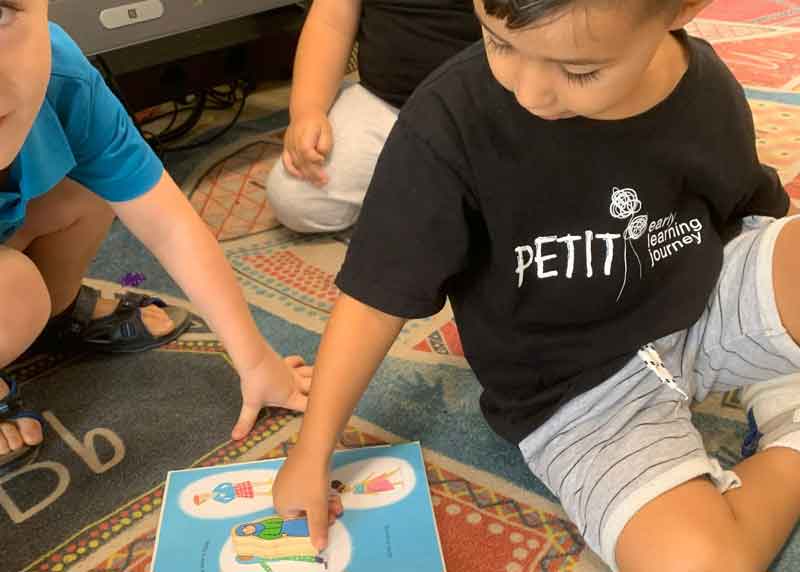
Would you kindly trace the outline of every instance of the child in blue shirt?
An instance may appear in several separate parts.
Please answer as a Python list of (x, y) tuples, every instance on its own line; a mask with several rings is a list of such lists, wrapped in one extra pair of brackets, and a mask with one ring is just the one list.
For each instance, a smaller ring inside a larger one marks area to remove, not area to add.
[[(311, 371), (298, 356), (281, 359), (259, 333), (234, 276), (218, 244), (141, 136), (120, 104), (74, 42), (56, 25), (47, 23), (47, 0), (0, 1), (0, 297), (5, 303), (0, 315), (0, 369), (18, 357), (36, 340), (47, 324), (48, 335), (62, 341), (70, 336), (108, 351), (139, 351), (161, 345), (179, 336), (189, 324), (190, 314), (153, 298), (128, 293), (117, 301), (104, 299), (80, 282), (116, 215), (153, 253), (185, 291), (225, 345), (240, 376), (243, 406), (232, 437), (242, 438), (249, 432), (261, 407), (266, 403), (303, 410)], [(0, 372), (0, 475), (26, 462), (42, 439), (42, 421), (35, 412), (21, 410), (17, 385)]]

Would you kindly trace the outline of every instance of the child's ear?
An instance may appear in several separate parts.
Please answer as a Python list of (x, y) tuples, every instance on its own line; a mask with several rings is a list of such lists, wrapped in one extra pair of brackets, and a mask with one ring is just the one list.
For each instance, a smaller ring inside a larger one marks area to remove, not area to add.
[(670, 30), (678, 30), (683, 28), (687, 25), (705, 8), (714, 0), (681, 0), (681, 4), (670, 26)]

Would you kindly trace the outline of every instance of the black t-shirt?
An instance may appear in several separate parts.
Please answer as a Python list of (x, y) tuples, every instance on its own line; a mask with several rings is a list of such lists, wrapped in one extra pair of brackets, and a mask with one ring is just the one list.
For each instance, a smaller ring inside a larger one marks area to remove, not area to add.
[(425, 81), (403, 109), (380, 157), (353, 240), (337, 282), (343, 292), (389, 314), (409, 318), (428, 316), (440, 310), (449, 295), (468, 361), (484, 388), (480, 407), (491, 426), (510, 441), (519, 442), (566, 401), (599, 384), (621, 368), (643, 344), (692, 325), (700, 317), (721, 270), (724, 234), (745, 214), (785, 216), (789, 200), (774, 171), (758, 164), (752, 118), (743, 90), (707, 43), (681, 35), (690, 52), (690, 67), (672, 94), (650, 111), (622, 121), (601, 121), (579, 118), (546, 122), (525, 111), (492, 77), (481, 44), (455, 57)]
[(363, 0), (358, 38), (359, 44), (359, 72), (361, 83), (374, 94), (397, 107), (401, 107), (424, 78), (448, 59), (477, 40), (481, 37), (480, 27), (474, 14), (472, 0)]

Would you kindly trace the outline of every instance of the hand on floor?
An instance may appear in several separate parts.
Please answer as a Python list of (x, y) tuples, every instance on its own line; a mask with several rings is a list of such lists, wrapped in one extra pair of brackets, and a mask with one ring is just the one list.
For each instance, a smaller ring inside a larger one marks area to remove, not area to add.
[(234, 440), (241, 440), (251, 431), (261, 409), (265, 406), (273, 406), (302, 411), (306, 408), (313, 370), (300, 356), (288, 356), (281, 361), (282, 367), (270, 368), (270, 359), (265, 359), (254, 369), (241, 375), (241, 388), (243, 403), (240, 415), (231, 435)]

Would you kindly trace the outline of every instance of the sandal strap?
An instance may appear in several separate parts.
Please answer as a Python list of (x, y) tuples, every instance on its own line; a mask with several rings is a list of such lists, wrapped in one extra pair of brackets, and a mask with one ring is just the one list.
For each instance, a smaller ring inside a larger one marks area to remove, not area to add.
[[(89, 329), (93, 322), (98, 322), (93, 317), (95, 308), (101, 296), (101, 291), (82, 284), (74, 305), (74, 309), (70, 316), (71, 321), (70, 328), (71, 332), (76, 335), (81, 335)], [(118, 304), (111, 316), (117, 317), (118, 321), (122, 320), (127, 321), (134, 319), (138, 309), (152, 304), (162, 308), (168, 306), (162, 299), (143, 294), (128, 291), (114, 296), (118, 299)], [(128, 337), (137, 333), (128, 331), (123, 333), (123, 337)]]
[(84, 330), (91, 321), (95, 308), (100, 297), (100, 291), (85, 285), (81, 285), (76, 299), (74, 303), (74, 309), (70, 316), (71, 321), (70, 328), (73, 333), (77, 334)]
[(28, 410), (23, 410), (21, 409), (18, 411), (9, 418), (10, 420), (27, 419), (31, 419), (38, 422), (41, 427), (44, 428), (46, 422), (43, 416), (36, 411)]
[(127, 309), (134, 310), (151, 305), (155, 305), (161, 308), (168, 306), (164, 301), (159, 298), (143, 294), (128, 291), (122, 294), (116, 294), (115, 297), (119, 300), (118, 307), (120, 309)]
[(11, 377), (4, 373), (0, 378), (5, 382), (8, 387), (9, 391), (0, 401), (0, 420), (8, 420), (16, 417), (20, 412), (23, 404), (16, 381)]
[(81, 332), (83, 340), (95, 344), (106, 345), (129, 339), (140, 338), (151, 340), (155, 339), (147, 329), (142, 319), (140, 309), (150, 305), (155, 305), (162, 308), (168, 307), (166, 303), (159, 298), (132, 292), (116, 295), (119, 301), (117, 306), (112, 314), (103, 318), (93, 320)]

